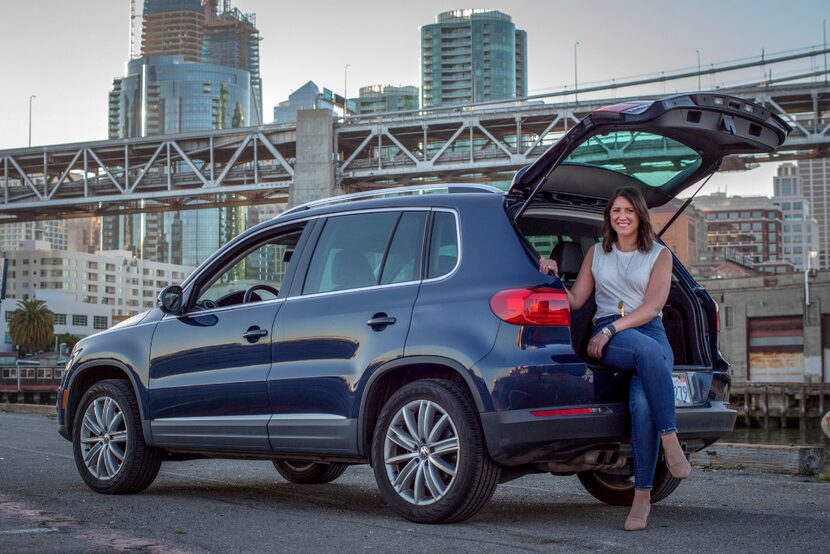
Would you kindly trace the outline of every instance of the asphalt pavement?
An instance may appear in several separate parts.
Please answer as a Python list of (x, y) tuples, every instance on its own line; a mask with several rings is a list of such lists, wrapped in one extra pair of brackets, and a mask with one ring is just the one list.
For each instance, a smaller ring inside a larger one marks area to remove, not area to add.
[(710, 551), (714, 552), (830, 552), (830, 479), (730, 470), (713, 471), (697, 468), (673, 495), (654, 507), (647, 531), (632, 533), (621, 530), (627, 509), (606, 506), (589, 496), (574, 477), (534, 475), (500, 485), (490, 503), (473, 519), (454, 525), (417, 525), (398, 518), (385, 505), (368, 466), (353, 466), (340, 479), (328, 485), (296, 485), (285, 482), (268, 461), (207, 460), (165, 463), (156, 482), (140, 495), (103, 496), (90, 491), (79, 477), (72, 456), (71, 444), (59, 436), (54, 418), (45, 415), (0, 413), (0, 552), (339, 552), (570, 552)]

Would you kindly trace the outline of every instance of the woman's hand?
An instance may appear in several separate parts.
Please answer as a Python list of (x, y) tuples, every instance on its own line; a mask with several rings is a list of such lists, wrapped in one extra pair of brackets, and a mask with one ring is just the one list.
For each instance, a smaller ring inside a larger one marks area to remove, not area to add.
[(603, 350), (610, 340), (610, 337), (601, 332), (599, 332), (590, 339), (587, 349), (588, 355), (593, 358), (597, 359), (601, 358)]
[(540, 271), (545, 274), (552, 274), (557, 277), (559, 277), (558, 270), (558, 265), (556, 261), (551, 259), (541, 258), (539, 266)]

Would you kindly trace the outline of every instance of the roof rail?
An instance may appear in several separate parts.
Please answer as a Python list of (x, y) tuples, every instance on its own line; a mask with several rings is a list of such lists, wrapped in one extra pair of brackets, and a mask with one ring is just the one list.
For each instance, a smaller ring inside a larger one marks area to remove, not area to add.
[(371, 191), (367, 191), (321, 199), (306, 203), (289, 209), (275, 217), (281, 217), (291, 213), (318, 207), (374, 198), (396, 196), (404, 196), (417, 194), (445, 192), (450, 193), (469, 193), (476, 192), (497, 193), (504, 194), (503, 190), (489, 185), (477, 184), (432, 184), (389, 188)]

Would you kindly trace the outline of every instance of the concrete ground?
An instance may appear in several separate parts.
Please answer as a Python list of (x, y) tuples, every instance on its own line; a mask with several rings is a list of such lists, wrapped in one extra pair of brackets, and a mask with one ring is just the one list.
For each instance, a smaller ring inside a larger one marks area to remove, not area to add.
[(412, 524), (395, 516), (382, 501), (369, 466), (352, 467), (337, 481), (327, 485), (292, 485), (281, 479), (269, 462), (220, 460), (166, 463), (155, 483), (142, 494), (127, 496), (96, 495), (84, 485), (75, 468), (70, 444), (57, 434), (55, 419), (44, 414), (0, 413), (0, 552), (270, 552), (437, 551), (503, 552), (674, 551), (741, 552), (830, 552), (830, 479), (729, 470), (713, 471), (698, 469), (672, 496), (654, 507), (648, 531), (635, 533), (621, 531), (627, 509), (605, 506), (587, 494), (575, 478), (533, 475), (499, 486), (492, 500), (477, 516), (461, 524), (428, 526)]

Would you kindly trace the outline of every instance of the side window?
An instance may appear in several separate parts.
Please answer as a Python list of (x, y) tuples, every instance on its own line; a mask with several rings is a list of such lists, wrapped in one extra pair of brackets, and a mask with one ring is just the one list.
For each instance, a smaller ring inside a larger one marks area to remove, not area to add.
[(444, 212), (434, 212), (430, 243), (428, 269), (427, 278), (434, 278), (448, 274), (456, 265), (458, 258), (458, 241), (454, 214)]
[(268, 238), (258, 243), (233, 259), (230, 263), (220, 270), (215, 278), (202, 286), (195, 305), (196, 309), (207, 309), (216, 307), (227, 306), (276, 298), (289, 265), (294, 251), (303, 231), (302, 226)]
[(420, 279), (421, 271), (421, 249), (427, 212), (409, 212), (402, 215), (395, 230), (395, 234), (386, 257), (381, 277), (380, 284), (388, 284), (406, 282)]
[(317, 243), (309, 267), (303, 289), (303, 294), (310, 294), (366, 287), (376, 285), (379, 281), (384, 256), (394, 228), (400, 215), (398, 211), (336, 216), (328, 219)]

